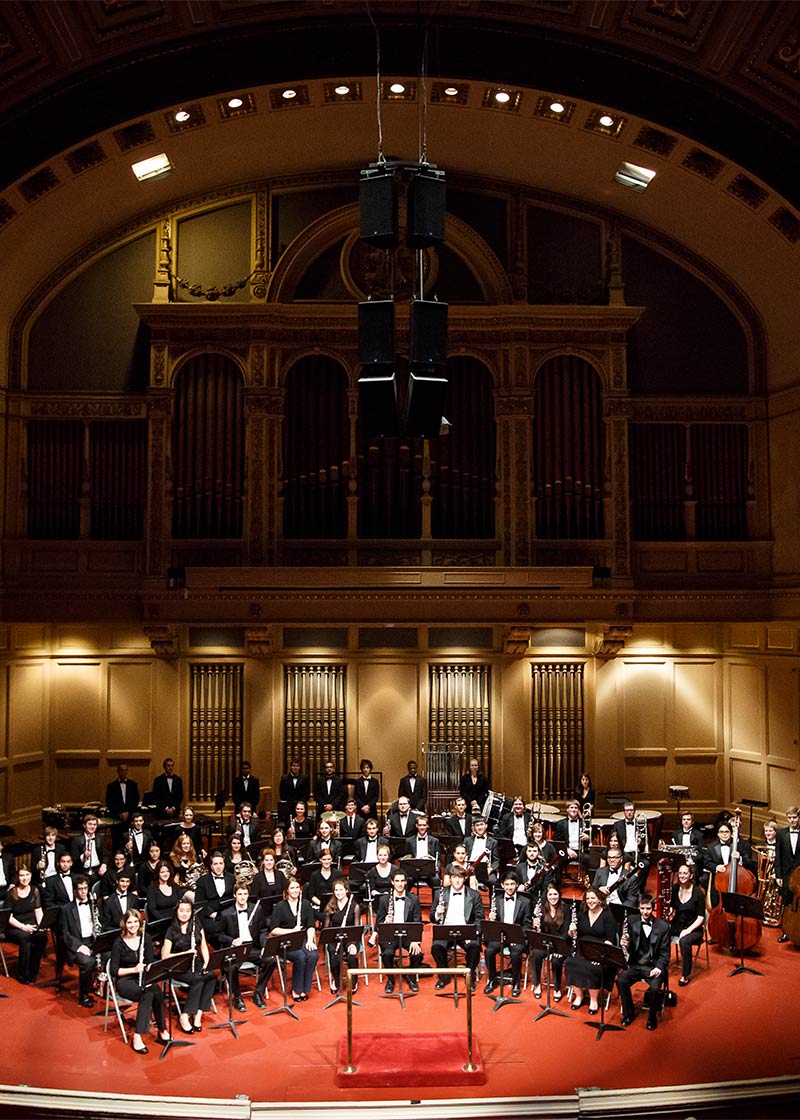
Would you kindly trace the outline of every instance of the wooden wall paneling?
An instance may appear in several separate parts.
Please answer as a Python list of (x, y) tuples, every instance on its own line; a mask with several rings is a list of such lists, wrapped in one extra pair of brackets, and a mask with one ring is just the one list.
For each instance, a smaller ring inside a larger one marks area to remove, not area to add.
[(800, 663), (794, 658), (773, 658), (767, 662), (767, 754), (770, 760), (797, 763), (800, 738)]
[(727, 703), (728, 786), (726, 792), (731, 804), (737, 804), (742, 797), (767, 800), (767, 788), (766, 747), (767, 741), (767, 665), (762, 661), (733, 659), (728, 662)]
[[(11, 675), (11, 666), (7, 664), (2, 666), (2, 675), (0, 679), (0, 766), (8, 759), (10, 751), (9, 732), (9, 695)], [(2, 812), (2, 802), (0, 802), (0, 812)]]
[(719, 764), (723, 760), (721, 690), (722, 673), (720, 660), (698, 661), (677, 660), (673, 667), (674, 694), (672, 727), (673, 743), (673, 756), (667, 774), (667, 785), (678, 784), (689, 786), (689, 803), (693, 806), (713, 805), (718, 803), (723, 794), (722, 783), (723, 769)]
[[(379, 663), (360, 663), (351, 670), (357, 679), (358, 758), (354, 753), (348, 733), (348, 770), (357, 770), (360, 756), (373, 760), (374, 769), (383, 771), (383, 799), (388, 805), (396, 796), (399, 779), (406, 773), (406, 764), (409, 759), (419, 758), (419, 745), (427, 736), (426, 712), (422, 710), (419, 676), (426, 669), (411, 663), (383, 661)], [(426, 761), (422, 758), (419, 769), (424, 773)]]
[(111, 661), (107, 664), (106, 739), (108, 747), (109, 781), (113, 779), (116, 763), (123, 760), (129, 764), (129, 776), (137, 782), (142, 794), (151, 787), (149, 774), (154, 730), (154, 669), (151, 660), (130, 660), (126, 661)]
[(8, 735), (9, 739), (9, 752), (12, 759), (34, 754), (45, 754), (47, 745), (46, 733), (47, 729), (47, 664), (43, 660), (17, 662), (10, 666)]
[(104, 716), (105, 678), (105, 668), (103, 662), (98, 659), (89, 661), (56, 661), (51, 667), (51, 717), (50, 740), (57, 753), (69, 751), (92, 752), (103, 757), (107, 748), (106, 723)]
[(623, 713), (624, 789), (630, 792), (635, 801), (656, 808), (665, 805), (667, 798), (668, 745), (670, 741), (669, 721), (672, 715), (672, 673), (670, 663), (664, 659), (624, 662)]

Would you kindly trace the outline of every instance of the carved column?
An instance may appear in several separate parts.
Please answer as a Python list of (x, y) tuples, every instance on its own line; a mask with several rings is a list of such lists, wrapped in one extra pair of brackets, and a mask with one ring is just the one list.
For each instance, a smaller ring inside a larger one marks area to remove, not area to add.
[(148, 429), (148, 495), (146, 541), (146, 574), (151, 577), (164, 576), (168, 564), (168, 552), (171, 540), (171, 483), (172, 479), (171, 462), (171, 434), (174, 394), (172, 389), (151, 384), (147, 399)]
[(610, 525), (607, 529), (607, 540), (610, 532), (611, 553), (610, 562), (613, 580), (631, 580), (630, 516), (628, 496), (629, 492), (628, 427), (627, 418), (619, 414), (607, 421), (606, 434), (610, 472), (609, 483), (612, 515)]
[(252, 565), (274, 564), (274, 506), (276, 499), (277, 464), (271, 451), (270, 440), (271, 415), (276, 411), (275, 399), (276, 391), (264, 388), (263, 383), (245, 389), (246, 444), (247, 450), (245, 488), (247, 499), (244, 527), (246, 562)]
[(508, 387), (507, 391), (497, 393), (495, 399), (495, 413), (497, 424), (498, 476), (499, 481), (496, 520), (501, 550), (499, 563), (508, 566), (520, 566), (532, 563), (532, 543), (534, 536), (534, 508), (532, 498), (532, 427), (533, 405), (529, 377), (529, 352), (527, 346), (520, 345), (512, 348), (507, 354), (508, 364), (503, 381)]

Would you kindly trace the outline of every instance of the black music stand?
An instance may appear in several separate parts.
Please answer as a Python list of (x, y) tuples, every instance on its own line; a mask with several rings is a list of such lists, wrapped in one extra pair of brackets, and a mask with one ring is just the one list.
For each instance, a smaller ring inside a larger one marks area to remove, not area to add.
[(763, 923), (764, 914), (763, 909), (763, 901), (757, 897), (731, 892), (721, 892), (721, 901), (723, 910), (730, 915), (739, 918), (740, 962), (729, 974), (729, 976), (745, 973), (761, 976), (761, 972), (745, 965), (744, 960), (744, 939), (743, 934), (745, 917), (755, 919)]
[(749, 817), (749, 840), (752, 845), (753, 831), (753, 810), (755, 807), (762, 808), (767, 808), (770, 802), (755, 799), (745, 798), (741, 798), (740, 804), (748, 806), (750, 810)]
[(165, 1002), (167, 1006), (167, 1031), (170, 1037), (163, 1045), (159, 1060), (162, 1060), (173, 1047), (181, 1047), (194, 1046), (194, 1042), (172, 1038), (172, 1002), (170, 997), (169, 986), (172, 975), (190, 970), (192, 960), (195, 955), (191, 949), (187, 951), (154, 961), (148, 965), (142, 986), (147, 987), (162, 984)]
[(214, 813), (220, 813), (220, 831), (221, 843), (224, 843), (226, 832), (224, 821), (224, 810), (227, 802), (228, 796), (227, 790), (223, 787), (215, 794), (214, 809)]
[[(458, 942), (463, 941), (474, 941), (478, 939), (478, 932), (476, 924), (466, 924), (462, 925), (452, 924), (435, 924), (433, 928), (432, 941)], [(459, 993), (457, 988), (458, 980), (457, 974), (453, 978), (453, 991), (442, 991), (435, 993), (438, 998), (454, 998), (454, 1008), (458, 1008)]]
[(510, 866), (517, 862), (518, 851), (512, 840), (506, 837), (495, 837), (496, 841), (496, 849), (499, 865), (499, 873), (501, 874)]
[[(348, 942), (361, 942), (367, 927), (360, 924), (351, 926), (328, 927), (320, 930), (318, 934), (318, 945), (325, 950), (326, 963), (329, 979), (331, 974), (330, 953), (331, 945), (337, 945), (343, 957), (344, 947)], [(341, 995), (341, 986), (337, 991), (337, 995), (322, 1008), (326, 1010), (340, 1002), (347, 1002), (346, 996)], [(362, 1006), (358, 1001), (352, 1000), (354, 1006)]]
[(485, 945), (493, 940), (500, 944), (499, 961), (500, 994), (494, 998), (494, 1013), (503, 1005), (521, 1003), (520, 999), (505, 996), (505, 972), (503, 956), (505, 948), (511, 945), (525, 945), (525, 933), (521, 926), (515, 924), (498, 921), (483, 921), (482, 926), (482, 937)]
[(299, 1017), (293, 1009), (293, 1003), (290, 1007), (288, 998), (289, 984), (288, 953), (301, 949), (307, 938), (307, 931), (304, 927), (284, 934), (271, 934), (266, 939), (261, 953), (261, 957), (274, 957), (282, 962), (283, 988), (283, 1002), (281, 1006), (262, 1013), (265, 1018), (278, 1013), (286, 1013), (299, 1022)]
[(228, 1019), (223, 1023), (211, 1024), (209, 1030), (229, 1028), (234, 1036), (238, 1041), (237, 1026), (248, 1021), (244, 1019), (233, 1019), (233, 974), (248, 959), (252, 943), (246, 942), (237, 946), (233, 945), (214, 950), (211, 954), (206, 971), (214, 971), (218, 969), (226, 974), (228, 987)]
[[(612, 966), (618, 971), (626, 967), (627, 963), (624, 953), (622, 949), (605, 943), (586, 940), (578, 940), (578, 951), (584, 959), (599, 966), (601, 970), (601, 976), (607, 966)], [(599, 1025), (589, 1022), (583, 1024), (597, 1031), (596, 1040), (600, 1039), (605, 1031), (623, 1031), (624, 1027), (605, 1023), (605, 1000), (599, 999), (601, 1017)]]
[[(400, 954), (401, 962), (403, 952), (410, 952), (410, 945), (415, 942), (421, 942), (423, 931), (423, 923), (390, 923), (384, 922), (377, 927), (379, 950), (381, 946), (391, 944), (395, 952)], [(401, 1007), (405, 1009), (405, 994), (403, 988), (403, 976), (401, 972), (398, 976), (398, 992), (386, 993), (382, 994), (379, 998), (399, 999)], [(408, 991), (409, 998), (418, 993)]]
[(537, 1022), (549, 1014), (561, 1017), (572, 1017), (569, 1013), (551, 1007), (552, 975), (552, 959), (554, 955), (564, 958), (570, 955), (572, 948), (572, 943), (569, 938), (546, 932), (532, 931), (528, 933), (529, 951), (533, 948), (544, 953), (548, 970), (546, 1003), (540, 1013), (535, 1016), (533, 1022)]
[(432, 878), (438, 878), (437, 873), (437, 861), (435, 857), (421, 858), (406, 856), (401, 859), (401, 870), (406, 873), (409, 883), (415, 883), (419, 880), (427, 881)]

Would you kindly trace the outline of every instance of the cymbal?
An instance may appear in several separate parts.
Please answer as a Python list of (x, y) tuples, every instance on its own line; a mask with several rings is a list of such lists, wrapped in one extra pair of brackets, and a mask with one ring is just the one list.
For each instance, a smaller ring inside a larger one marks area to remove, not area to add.
[(336, 823), (346, 817), (346, 813), (342, 811), (331, 810), (323, 813), (320, 817), (320, 821), (326, 821), (330, 823)]

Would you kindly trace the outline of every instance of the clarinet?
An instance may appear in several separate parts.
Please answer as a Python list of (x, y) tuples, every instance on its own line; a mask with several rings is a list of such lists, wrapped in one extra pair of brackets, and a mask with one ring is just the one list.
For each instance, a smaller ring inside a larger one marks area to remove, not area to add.
[[(96, 938), (100, 935), (102, 927), (95, 898), (90, 891), (88, 895), (92, 920), (93, 937)], [(95, 956), (96, 966), (98, 973), (98, 979), (102, 982), (105, 978), (102, 968), (102, 953), (96, 952)]]
[(627, 944), (622, 944), (622, 938), (627, 941), (629, 928), (627, 912), (623, 920), (621, 935), (621, 946), (626, 962), (629, 962), (629, 948)]
[(539, 895), (536, 900), (533, 913), (533, 927), (536, 932), (541, 932), (542, 914), (542, 904), (541, 895)]
[(389, 895), (389, 902), (385, 921), (389, 924), (394, 924), (394, 887), (392, 886)]

